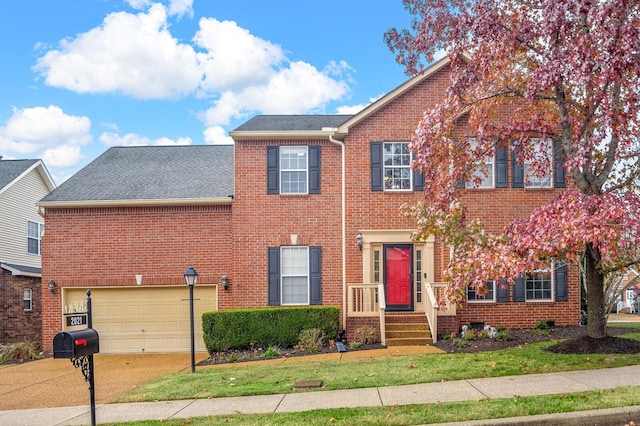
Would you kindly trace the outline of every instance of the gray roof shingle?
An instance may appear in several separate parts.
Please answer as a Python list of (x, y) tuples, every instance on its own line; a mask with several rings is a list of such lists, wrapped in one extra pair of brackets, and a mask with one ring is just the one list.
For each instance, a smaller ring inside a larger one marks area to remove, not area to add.
[(40, 160), (34, 159), (26, 159), (24, 160), (0, 160), (0, 189), (5, 187), (33, 165)]
[(244, 123), (235, 129), (234, 132), (251, 131), (320, 131), (324, 128), (331, 127), (336, 127), (351, 118), (353, 115), (258, 115)]
[(234, 145), (191, 145), (186, 146), (113, 147), (109, 149), (42, 199), (41, 202), (89, 201), (144, 200), (185, 199), (206, 199), (228, 197), (234, 195)]

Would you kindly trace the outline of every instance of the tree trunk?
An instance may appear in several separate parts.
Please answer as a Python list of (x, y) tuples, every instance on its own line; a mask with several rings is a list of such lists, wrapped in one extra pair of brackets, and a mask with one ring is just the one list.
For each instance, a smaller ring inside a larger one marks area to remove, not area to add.
[(604, 280), (604, 276), (597, 267), (598, 261), (600, 258), (600, 251), (592, 245), (588, 244), (585, 251), (585, 276), (587, 292), (587, 336), (593, 338), (603, 338), (607, 336), (606, 323), (605, 307)]

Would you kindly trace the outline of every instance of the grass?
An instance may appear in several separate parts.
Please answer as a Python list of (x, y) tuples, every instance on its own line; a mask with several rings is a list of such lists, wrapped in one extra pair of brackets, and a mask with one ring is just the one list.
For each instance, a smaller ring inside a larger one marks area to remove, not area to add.
[[(593, 369), (610, 368), (640, 364), (640, 355), (602, 355), (598, 354), (580, 355), (556, 354), (541, 350), (554, 342), (543, 342), (497, 351), (466, 354), (437, 354), (378, 358), (338, 359), (322, 362), (288, 362), (266, 366), (246, 364), (226, 364), (218, 367), (200, 368), (193, 374), (176, 373), (144, 385), (121, 397), (118, 402), (169, 400), (197, 398), (213, 398), (298, 392), (292, 388), (298, 381), (323, 380), (323, 390), (354, 389), (381, 386), (389, 386), (479, 378)], [(640, 332), (626, 336), (640, 341)]]
[[(265, 366), (229, 364), (200, 369), (194, 374), (179, 373), (170, 375), (143, 386), (122, 397), (119, 402), (202, 398), (300, 392), (310, 392), (292, 389), (294, 384), (303, 380), (323, 380), (323, 390), (348, 389), (515, 375), (618, 367), (640, 364), (640, 355), (570, 355), (556, 354), (541, 350), (554, 342), (543, 342), (498, 351), (466, 354), (438, 354), (381, 358), (334, 360), (320, 363), (300, 362)], [(304, 412), (201, 417), (184, 419), (132, 422), (120, 424), (133, 426), (160, 425), (295, 425), (411, 425), (487, 419), (599, 409), (637, 405), (640, 386), (606, 390), (543, 396), (416, 405), (316, 410)], [(640, 339), (640, 322), (630, 323), (613, 323), (609, 325), (639, 330), (621, 337)]]
[(346, 425), (353, 426), (376, 425), (414, 425), (501, 418), (553, 413), (559, 413), (637, 405), (637, 396), (640, 391), (640, 386), (633, 386), (600, 391), (595, 391), (549, 396), (519, 397), (513, 398), (444, 403), (381, 407), (328, 409), (289, 413), (246, 415), (242, 414), (181, 419), (132, 422), (118, 424), (132, 426), (151, 426), (155, 425), (168, 426), (201, 425), (259, 426), (278, 425)]

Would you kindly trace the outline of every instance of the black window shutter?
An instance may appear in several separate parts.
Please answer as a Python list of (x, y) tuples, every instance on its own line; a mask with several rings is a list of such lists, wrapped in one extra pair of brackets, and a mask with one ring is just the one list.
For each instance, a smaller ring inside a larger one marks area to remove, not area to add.
[(267, 146), (267, 194), (279, 194), (279, 146)]
[(516, 278), (514, 287), (513, 302), (524, 302), (526, 299), (526, 284), (524, 275)]
[(558, 140), (559, 141), (554, 141), (554, 159), (553, 157), (554, 165), (554, 188), (565, 188), (565, 181), (564, 158), (564, 154), (562, 146), (562, 142)]
[(309, 163), (308, 167), (309, 173), (309, 194), (320, 194), (321, 185), (320, 176), (320, 146), (308, 146), (309, 158)]
[(517, 150), (513, 149), (512, 152), (512, 188), (524, 188), (524, 166), (518, 162), (517, 157), (521, 150)]
[[(424, 173), (423, 173), (416, 169), (412, 169), (412, 178), (413, 182), (412, 183), (414, 192), (415, 191), (424, 191), (425, 187), (424, 186), (424, 178), (425, 180)], [(415, 161), (415, 155), (416, 154), (412, 153), (412, 161)]]
[(556, 301), (566, 302), (568, 300), (567, 275), (567, 267), (566, 263), (562, 262), (554, 262), (554, 275), (556, 290)]
[(503, 280), (501, 280), (496, 284), (497, 288), (496, 290), (497, 292), (497, 302), (503, 303), (509, 301), (509, 287), (507, 282)]
[(268, 306), (279, 306), (280, 304), (280, 247), (268, 247)]
[(382, 142), (370, 142), (370, 161), (371, 183), (371, 191), (384, 191), (383, 166), (383, 146)]
[(310, 264), (310, 305), (318, 305), (322, 304), (321, 274), (321, 247), (312, 247), (309, 248)]
[(495, 150), (495, 188), (504, 188), (508, 187), (507, 169), (508, 157), (508, 150), (506, 146), (504, 147), (497, 147)]

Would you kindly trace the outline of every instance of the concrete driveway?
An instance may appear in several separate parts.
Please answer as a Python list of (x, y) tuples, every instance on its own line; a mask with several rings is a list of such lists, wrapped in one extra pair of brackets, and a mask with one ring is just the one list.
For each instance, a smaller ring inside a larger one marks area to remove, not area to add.
[[(65, 406), (88, 405), (90, 401), (89, 389), (80, 368), (75, 368), (69, 359), (59, 359), (47, 358), (41, 360), (5, 366), (0, 366), (0, 410), (59, 407)], [(147, 382), (172, 373), (181, 371), (190, 372), (190, 353), (184, 354), (156, 354), (94, 355), (96, 404), (112, 403), (117, 397)], [(207, 353), (197, 353), (196, 363), (208, 357)]]

